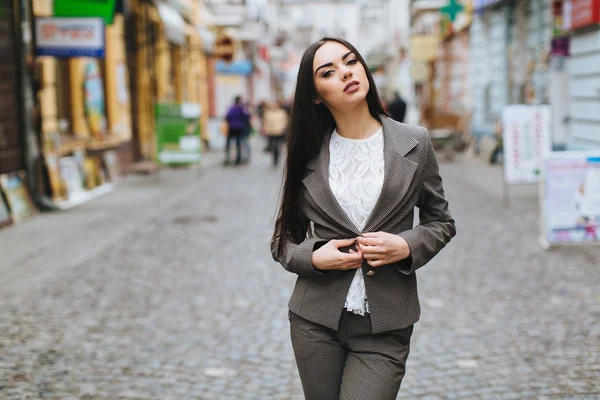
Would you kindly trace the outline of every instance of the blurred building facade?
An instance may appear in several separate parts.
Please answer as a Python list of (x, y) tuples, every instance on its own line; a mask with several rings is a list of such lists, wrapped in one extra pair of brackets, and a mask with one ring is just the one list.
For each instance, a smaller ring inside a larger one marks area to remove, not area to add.
[[(2, 56), (0, 126), (0, 200), (20, 196), (18, 207), (23, 208), (28, 196), (36, 202), (26, 208), (59, 209), (70, 208), (115, 189), (120, 175), (136, 166), (141, 161), (157, 163), (157, 110), (171, 104), (186, 112), (188, 119), (196, 120), (204, 136), (214, 97), (214, 52), (215, 32), (212, 14), (202, 0), (127, 0), (109, 0), (92, 5), (85, 1), (22, 0), (0, 3), (0, 52)], [(15, 215), (16, 202), (8, 207), (2, 206)]]
[(548, 104), (552, 111), (552, 145), (555, 150), (597, 148), (600, 144), (600, 121), (595, 117), (600, 101), (597, 91), (600, 50), (600, 1), (561, 0), (413, 0), (411, 4), (410, 39), (411, 76), (415, 84), (419, 109), (419, 122), (433, 129), (451, 129), (480, 138), (494, 135), (502, 119), (503, 109), (510, 104)]

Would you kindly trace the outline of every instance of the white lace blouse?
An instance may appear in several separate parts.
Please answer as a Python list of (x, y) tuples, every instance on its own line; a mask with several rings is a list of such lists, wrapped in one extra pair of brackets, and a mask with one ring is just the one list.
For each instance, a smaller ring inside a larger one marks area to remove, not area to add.
[[(341, 136), (334, 130), (331, 137), (329, 148), (330, 153), (329, 176), (329, 183), (332, 191), (337, 200), (350, 219), (361, 232), (367, 219), (370, 215), (380, 194), (383, 183), (384, 175), (383, 132), (381, 127), (376, 133), (367, 139), (359, 140), (348, 139)], [(345, 307), (348, 311), (361, 315), (369, 311), (363, 274), (361, 268), (357, 270), (346, 298)]]

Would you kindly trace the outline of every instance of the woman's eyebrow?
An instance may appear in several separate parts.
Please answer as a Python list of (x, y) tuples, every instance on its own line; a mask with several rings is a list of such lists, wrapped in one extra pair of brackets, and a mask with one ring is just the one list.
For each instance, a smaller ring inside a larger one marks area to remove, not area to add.
[[(333, 65), (333, 63), (329, 62), (330, 63), (326, 63), (318, 67), (315, 71), (315, 76), (319, 70), (323, 68), (328, 67)], [(342, 56), (342, 61), (346, 59), (349, 55), (353, 54), (353, 52), (351, 51)]]

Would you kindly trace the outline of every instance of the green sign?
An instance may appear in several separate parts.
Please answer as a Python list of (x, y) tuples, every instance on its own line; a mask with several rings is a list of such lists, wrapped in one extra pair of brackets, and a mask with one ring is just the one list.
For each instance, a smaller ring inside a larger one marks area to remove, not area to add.
[(199, 163), (201, 159), (200, 122), (201, 109), (199, 104), (193, 103), (172, 104), (168, 103), (160, 103), (155, 105), (155, 127), (157, 143), (157, 161), (162, 164), (190, 164)]
[(112, 24), (114, 16), (116, 0), (54, 0), (54, 17), (102, 17), (107, 25)]

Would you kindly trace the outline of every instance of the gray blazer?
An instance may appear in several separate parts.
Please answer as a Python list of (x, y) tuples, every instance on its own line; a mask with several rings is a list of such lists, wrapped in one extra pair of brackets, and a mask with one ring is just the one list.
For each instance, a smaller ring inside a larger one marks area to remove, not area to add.
[[(372, 324), (372, 334), (405, 328), (418, 321), (420, 312), (415, 271), (429, 262), (451, 239), (456, 233), (454, 221), (450, 214), (430, 136), (425, 128), (400, 123), (384, 116), (383, 123), (384, 147), (384, 183), (379, 197), (370, 216), (366, 221), (363, 232), (382, 231), (397, 234), (405, 239), (411, 249), (411, 257), (396, 263), (372, 268), (364, 261), (362, 265)], [(278, 239), (271, 239), (271, 251), (273, 256), (285, 269), (299, 275), (289, 303), (290, 311), (305, 319), (337, 331), (340, 318), (355, 270), (320, 272), (312, 266), (312, 252), (329, 240), (353, 238), (361, 234), (338, 203), (329, 186), (329, 136), (325, 137), (319, 154), (306, 165), (302, 209), (307, 237), (299, 244), (287, 239), (283, 252), (278, 252)], [(415, 206), (419, 208), (420, 225), (413, 227)]]

